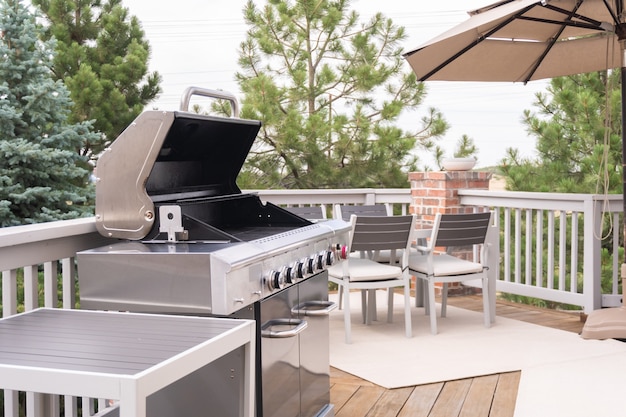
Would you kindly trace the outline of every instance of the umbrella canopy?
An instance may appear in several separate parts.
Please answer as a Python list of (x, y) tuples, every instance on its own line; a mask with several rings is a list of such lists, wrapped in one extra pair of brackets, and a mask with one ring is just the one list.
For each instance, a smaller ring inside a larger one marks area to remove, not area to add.
[(618, 40), (624, 32), (622, 10), (624, 0), (506, 0), (469, 12), (470, 18), (457, 26), (404, 55), (416, 74), (419, 80), (478, 81), (502, 81), (521, 82), (596, 71), (621, 66), (621, 55)]
[[(499, 81), (522, 82), (610, 69), (621, 67), (622, 105), (622, 137), (623, 159), (626, 151), (626, 69), (623, 61), (626, 45), (626, 32), (624, 0), (503, 0), (494, 4), (469, 12), (469, 19), (421, 46), (404, 54), (419, 80), (474, 81)], [(598, 310), (588, 317), (581, 336), (587, 338), (626, 338), (626, 298), (622, 308)], [(626, 174), (624, 178), (624, 201), (626, 214)], [(624, 289), (626, 287), (626, 277), (622, 276)], [(626, 264), (622, 264), (622, 270), (626, 272)], [(626, 239), (626, 223), (623, 231)]]

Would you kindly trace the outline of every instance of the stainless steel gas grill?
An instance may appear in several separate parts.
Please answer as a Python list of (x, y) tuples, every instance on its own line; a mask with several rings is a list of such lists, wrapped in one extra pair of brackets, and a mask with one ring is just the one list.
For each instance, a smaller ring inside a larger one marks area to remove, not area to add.
[[(259, 121), (198, 115), (186, 111), (190, 96), (196, 94), (229, 99), (237, 115), (236, 100), (226, 93), (193, 88), (185, 93), (181, 112), (145, 111), (127, 128), (101, 157), (97, 167), (96, 200), (96, 224), (101, 234), (112, 238), (111, 245), (78, 253), (81, 308), (156, 313), (189, 314), (250, 318), (256, 319), (259, 351), (257, 355), (257, 408), (259, 417), (333, 415), (329, 401), (328, 312), (335, 307), (328, 300), (326, 268), (335, 262), (339, 248), (348, 241), (349, 223), (334, 220), (312, 223), (268, 202), (264, 203), (256, 194), (243, 194), (236, 184), (236, 179), (260, 127)], [(198, 414), (207, 407), (200, 404)]]

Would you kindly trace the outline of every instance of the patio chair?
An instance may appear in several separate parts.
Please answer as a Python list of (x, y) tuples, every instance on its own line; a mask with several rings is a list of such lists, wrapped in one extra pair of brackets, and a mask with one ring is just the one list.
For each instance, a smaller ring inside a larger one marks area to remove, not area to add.
[[(350, 221), (351, 215), (364, 216), (388, 216), (393, 214), (388, 212), (386, 206), (381, 204), (377, 204), (373, 205), (335, 205), (335, 218)], [(375, 260), (381, 262), (388, 263), (390, 259), (390, 251), (378, 251)], [(362, 252), (360, 253), (353, 253), (353, 256), (362, 257), (366, 255)], [(372, 252), (367, 255), (372, 258)]]
[[(370, 258), (346, 256), (343, 261), (328, 268), (329, 280), (337, 284), (340, 290), (340, 296), (343, 300), (344, 310), (345, 338), (346, 343), (351, 343), (350, 296), (350, 290), (365, 290), (388, 289), (388, 323), (393, 321), (393, 288), (402, 287), (404, 291), (405, 331), (407, 337), (412, 337), (411, 323), (410, 282), (410, 277), (408, 273), (408, 249), (411, 244), (412, 231), (415, 227), (415, 216), (359, 216), (353, 215), (351, 218), (352, 230), (348, 247), (348, 253), (357, 251), (372, 252), (383, 250), (390, 250), (393, 261), (397, 256), (401, 256), (401, 260), (397, 266), (394, 262), (390, 264), (380, 263)], [(362, 302), (362, 311), (366, 323), (370, 323), (373, 312)], [(372, 308), (375, 303), (368, 303)]]
[(335, 205), (335, 213), (334, 217), (337, 219), (341, 219), (347, 221), (349, 221), (352, 215), (365, 216), (385, 216), (392, 215), (388, 211), (385, 205), (379, 204), (372, 205)]
[[(389, 216), (393, 214), (388, 211), (387, 205), (379, 204), (371, 205), (336, 205), (334, 211), (334, 218), (349, 221), (352, 215), (363, 216)], [(373, 254), (372, 252), (366, 253), (362, 251), (360, 252), (355, 251), (351, 253), (351, 257), (368, 257), (382, 263), (391, 263), (391, 251), (387, 250), (381, 250)], [(367, 302), (371, 305), (372, 316), (369, 320), (376, 320), (376, 302), (374, 289), (370, 291), (362, 290), (362, 301), (365, 310)], [(339, 295), (339, 309), (342, 309), (343, 301), (342, 293), (344, 289), (340, 288)], [(396, 263), (402, 257), (399, 255), (395, 259)]]
[(307, 207), (285, 207), (286, 210), (305, 219), (312, 221), (326, 220), (326, 215), (325, 211), (322, 206), (309, 206)]
[[(484, 318), (485, 327), (490, 327), (491, 323), (489, 299), (487, 267), (487, 245), (485, 241), (487, 232), (492, 220), (492, 212), (465, 214), (437, 214), (433, 226), (430, 238), (426, 246), (418, 245), (417, 250), (409, 256), (409, 273), (424, 281), (426, 296), (426, 314), (430, 315), (431, 334), (437, 334), (437, 325), (435, 299), (435, 283), (443, 283), (441, 307), (441, 317), (446, 317), (448, 283), (455, 282), (460, 282), (479, 279), (482, 285), (482, 291)], [(480, 259), (476, 261), (465, 260), (450, 254), (452, 248), (461, 247), (469, 248), (475, 245), (480, 245)], [(437, 250), (446, 248), (447, 253), (441, 253)]]

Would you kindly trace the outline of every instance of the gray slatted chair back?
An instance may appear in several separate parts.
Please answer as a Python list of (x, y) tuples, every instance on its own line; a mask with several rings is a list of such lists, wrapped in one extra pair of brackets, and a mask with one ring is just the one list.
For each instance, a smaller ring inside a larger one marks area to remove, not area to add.
[(351, 238), (351, 251), (369, 251), (392, 250), (406, 249), (409, 244), (409, 239), (412, 232), (413, 224), (413, 215), (397, 216), (359, 216), (353, 215), (350, 222), (353, 222), (353, 232)]
[(484, 212), (482, 213), (458, 214), (441, 214), (438, 229), (436, 241), (434, 246), (438, 247), (441, 246), (445, 247), (464, 246), (479, 244), (484, 244), (491, 216), (491, 212)]
[(321, 220), (325, 218), (322, 206), (310, 206), (306, 207), (285, 207), (286, 210), (292, 213), (308, 220)]
[(346, 221), (349, 221), (352, 215), (363, 216), (389, 216), (385, 205), (379, 204), (374, 205), (343, 205), (339, 207), (341, 214), (341, 218)]

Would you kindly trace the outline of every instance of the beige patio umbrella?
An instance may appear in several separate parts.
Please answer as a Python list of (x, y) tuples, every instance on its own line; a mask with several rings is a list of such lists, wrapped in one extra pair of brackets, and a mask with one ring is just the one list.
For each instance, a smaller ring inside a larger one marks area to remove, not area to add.
[[(469, 12), (470, 18), (419, 47), (403, 54), (420, 80), (504, 82), (522, 82), (617, 68), (622, 68), (622, 98), (626, 97), (626, 70), (623, 58), (626, 48), (626, 19), (623, 0), (504, 0)], [(626, 338), (626, 303), (622, 307), (595, 311), (588, 318), (581, 335), (586, 338)], [(626, 155), (626, 124), (622, 117), (622, 136), (623, 155)], [(626, 263), (622, 267), (622, 282), (626, 284)], [(622, 114), (626, 115), (626, 100), (622, 99)], [(624, 188), (626, 203), (626, 178)]]

